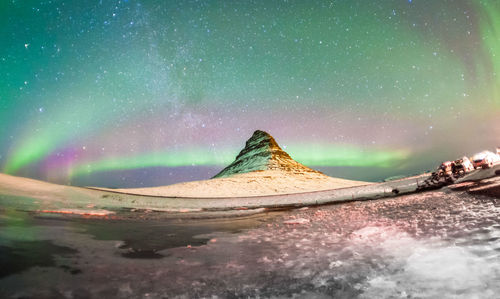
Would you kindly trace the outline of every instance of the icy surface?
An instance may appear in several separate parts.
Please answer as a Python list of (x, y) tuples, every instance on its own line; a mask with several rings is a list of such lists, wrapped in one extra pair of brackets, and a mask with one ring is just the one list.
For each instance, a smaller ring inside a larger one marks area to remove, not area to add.
[[(325, 206), (285, 212), (272, 218), (267, 218), (237, 232), (212, 232), (195, 237), (206, 241), (204, 246), (187, 245), (158, 251), (159, 259), (127, 259), (120, 256), (120, 241), (101, 241), (93, 239), (89, 232), (72, 226), (43, 227), (37, 226), (37, 238), (50, 239), (58, 245), (78, 249), (79, 254), (64, 261), (82, 271), (74, 276), (58, 268), (35, 268), (3, 278), (0, 282), (1, 297), (49, 295), (105, 297), (194, 298), (216, 296), (220, 298), (260, 297), (265, 298), (331, 298), (494, 298), (500, 290), (500, 199), (478, 195), (471, 195), (464, 191), (444, 190), (404, 196), (391, 199)], [(0, 230), (1, 239), (14, 238), (22, 229), (17, 226), (17, 234), (9, 234), (9, 226)], [(168, 238), (159, 226), (157, 238)]]

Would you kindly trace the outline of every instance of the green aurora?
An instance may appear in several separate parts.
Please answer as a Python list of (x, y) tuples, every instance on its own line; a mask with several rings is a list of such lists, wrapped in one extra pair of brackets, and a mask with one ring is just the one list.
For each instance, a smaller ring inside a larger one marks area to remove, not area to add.
[[(111, 158), (75, 166), (71, 171), (71, 176), (76, 176), (96, 172), (114, 170), (122, 170), (153, 167), (174, 167), (183, 166), (187, 164), (196, 165), (226, 165), (231, 163), (235, 158), (236, 154), (232, 151), (213, 153), (207, 154), (206, 150), (202, 149), (193, 150), (192, 149), (178, 152), (160, 153), (149, 154), (138, 156)], [(288, 149), (289, 154), (296, 160), (311, 167), (318, 166), (388, 167), (394, 167), (403, 161), (408, 157), (408, 153), (403, 151), (390, 151), (374, 150), (367, 152), (361, 148), (355, 148), (351, 146), (340, 147), (336, 146), (328, 146), (314, 145), (306, 147), (298, 145)]]

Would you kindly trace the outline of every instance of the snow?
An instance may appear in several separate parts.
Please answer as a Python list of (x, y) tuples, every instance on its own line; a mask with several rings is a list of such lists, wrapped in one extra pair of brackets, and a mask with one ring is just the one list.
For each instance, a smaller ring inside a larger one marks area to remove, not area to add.
[(471, 172), (456, 181), (456, 183), (459, 183), (471, 181), (478, 181), (483, 180), (497, 176), (499, 174), (497, 174), (500, 170), (500, 164), (497, 164), (490, 168), (484, 169), (478, 169)]
[(297, 219), (292, 219), (284, 221), (283, 223), (286, 224), (305, 224), (310, 222), (310, 220), (309, 219), (301, 218), (295, 218)]
[[(116, 243), (142, 233), (138, 226), (121, 240), (102, 241), (90, 235), (88, 230), (79, 228), (75, 223), (35, 226), (37, 234), (29, 234), (29, 226), (5, 226), (0, 233), (0, 240), (21, 236), (56, 240), (57, 244), (78, 249), (78, 254), (65, 259), (69, 265), (77, 265), (82, 272), (76, 276), (66, 273), (60, 268), (35, 268), (0, 280), (6, 295), (16, 295), (15, 282), (30, 281), (23, 289), (24, 297), (36, 297), (43, 290), (55, 288), (58, 292), (76, 297), (81, 287), (89, 291), (88, 298), (113, 292), (123, 297), (144, 297), (146, 293), (151, 297), (208, 298), (214, 297), (259, 298), (409, 298), (494, 298), (500, 291), (500, 242), (500, 199), (470, 194), (462, 188), (458, 191), (447, 190), (427, 192), (374, 201), (355, 202), (281, 212), (267, 218), (255, 218), (255, 225), (235, 230), (231, 233), (216, 229), (211, 233), (204, 232), (197, 237), (205, 239), (204, 245), (196, 246), (191, 239), (175, 248), (156, 248), (161, 258), (136, 260), (120, 257), (123, 250)], [(169, 239), (163, 227), (170, 227), (172, 222), (150, 223), (153, 234), (142, 232), (148, 241), (153, 239), (155, 245)], [(186, 234), (195, 226), (206, 227), (206, 223), (182, 221), (183, 227), (178, 234)], [(236, 228), (236, 220), (226, 220), (225, 227)], [(103, 235), (107, 235), (105, 228), (111, 222), (102, 222)], [(8, 223), (17, 215), (6, 215)], [(291, 220), (302, 224), (286, 224)]]
[(320, 173), (312, 172), (297, 173), (293, 174), (280, 170), (264, 170), (232, 175), (228, 177), (214, 178), (214, 179), (182, 183), (166, 186), (145, 188), (125, 189), (112, 189), (98, 188), (101, 190), (106, 190), (131, 194), (150, 195), (156, 196), (189, 197), (203, 198), (210, 197), (232, 197), (261, 196), (326, 190), (356, 186), (367, 185), (371, 183), (330, 177)]

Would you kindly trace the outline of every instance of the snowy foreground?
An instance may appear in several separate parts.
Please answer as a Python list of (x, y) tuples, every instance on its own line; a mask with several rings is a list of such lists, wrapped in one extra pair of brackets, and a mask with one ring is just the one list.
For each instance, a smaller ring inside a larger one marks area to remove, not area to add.
[[(150, 210), (169, 212), (174, 217), (200, 217), (207, 217), (210, 213), (215, 217), (256, 213), (270, 209), (295, 207), (294, 208), (359, 200), (368, 200), (392, 197), (423, 190), (424, 182), (430, 175), (426, 174), (382, 183), (376, 183), (355, 185), (350, 187), (338, 185), (340, 179), (330, 177), (335, 183), (325, 180), (317, 179), (322, 189), (315, 191), (285, 194), (276, 193), (268, 196), (238, 196), (216, 197), (172, 197), (131, 194), (122, 190), (115, 191), (58, 185), (30, 179), (0, 174), (0, 202), (3, 206), (7, 206), (28, 211), (42, 211), (60, 213), (100, 214), (104, 215), (121, 209)], [(498, 175), (500, 171), (500, 164), (490, 169), (482, 170), (476, 170), (464, 177), (459, 181), (480, 181)], [(278, 179), (273, 186), (278, 191), (283, 188), (285, 182)], [(244, 190), (247, 185), (240, 180), (238, 185), (231, 188)], [(213, 184), (217, 187), (221, 179), (206, 180), (207, 184)], [(255, 176), (245, 177), (244, 182), (256, 180)], [(261, 177), (257, 182), (261, 182), (266, 179)], [(333, 189), (327, 189), (329, 185)]]
[[(205, 217), (212, 213), (215, 217), (255, 213), (259, 213), (267, 209), (299, 207), (348, 201), (374, 199), (395, 196), (393, 190), (398, 189), (397, 194), (414, 192), (427, 175), (418, 176), (396, 181), (343, 188), (333, 185), (332, 189), (308, 192), (285, 194), (278, 194), (267, 196), (211, 197), (173, 197), (142, 195), (126, 193), (119, 191), (114, 192), (106, 190), (83, 188), (59, 185), (30, 179), (0, 174), (0, 204), (28, 211), (43, 211), (59, 213), (103, 214), (123, 209), (150, 210), (169, 212), (172, 217)], [(275, 188), (280, 189), (282, 185), (275, 182)], [(245, 188), (241, 184), (240, 188)]]
[(465, 184), (451, 188), (372, 201), (353, 202), (262, 214), (251, 217), (220, 220), (164, 220), (159, 212), (141, 213), (139, 217), (126, 213), (117, 213), (114, 220), (67, 218), (56, 219), (33, 213), (28, 213), (2, 208), (0, 212), (0, 262), (13, 267), (11, 271), (2, 270), (0, 280), (0, 297), (133, 298), (196, 298), (200, 297), (237, 298), (256, 297), (337, 298), (493, 298), (500, 292), (500, 179), (496, 178), (477, 185)]

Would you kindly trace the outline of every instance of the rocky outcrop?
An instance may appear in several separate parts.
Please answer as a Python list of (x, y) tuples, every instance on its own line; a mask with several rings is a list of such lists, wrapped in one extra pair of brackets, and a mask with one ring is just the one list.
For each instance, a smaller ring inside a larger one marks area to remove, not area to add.
[(297, 174), (304, 173), (320, 173), (301, 164), (292, 159), (286, 152), (281, 149), (273, 137), (266, 132), (258, 130), (253, 133), (251, 138), (247, 140), (246, 145), (237, 156), (234, 162), (233, 162), (214, 177), (215, 178), (226, 177), (237, 174), (248, 173), (253, 171), (274, 170), (279, 170)]

